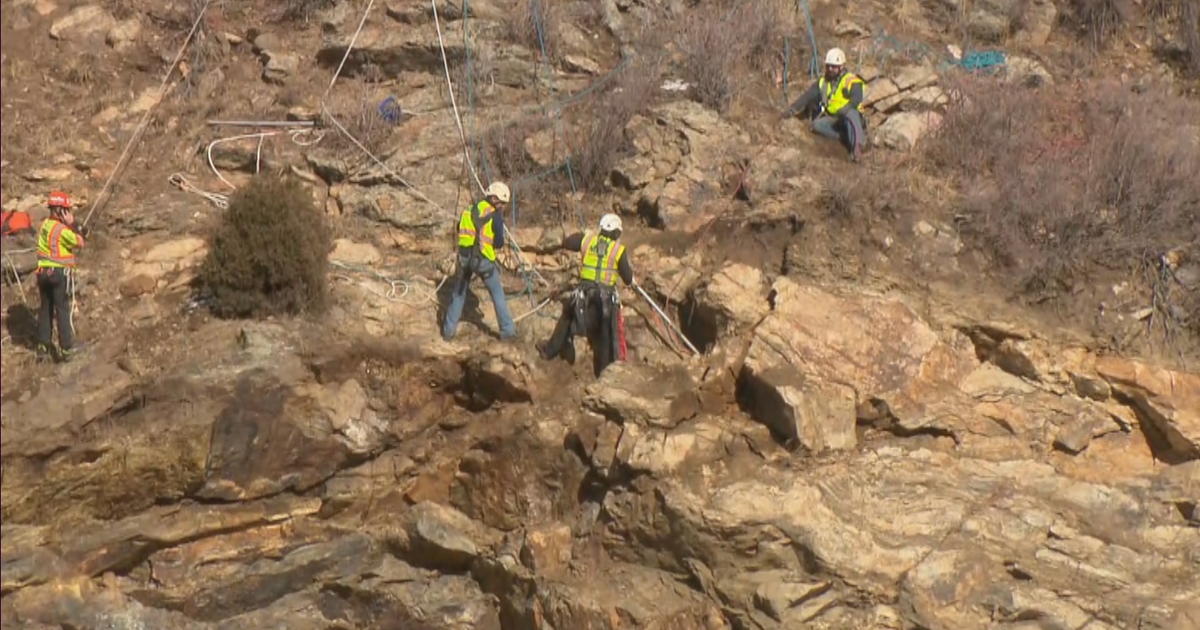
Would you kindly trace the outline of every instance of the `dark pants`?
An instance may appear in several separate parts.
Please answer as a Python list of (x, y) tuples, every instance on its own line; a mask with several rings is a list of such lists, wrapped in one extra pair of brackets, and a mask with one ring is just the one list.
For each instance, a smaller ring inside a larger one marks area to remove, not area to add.
[(614, 289), (602, 287), (594, 283), (586, 282), (574, 291), (564, 304), (562, 312), (550, 339), (543, 348), (543, 356), (548, 359), (560, 356), (573, 364), (575, 357), (573, 335), (581, 334), (587, 337), (593, 350), (594, 375), (599, 376), (602, 371), (617, 358), (619, 344), (617, 328), (620, 306)]
[(37, 279), (41, 300), (38, 322), (38, 342), (48, 348), (52, 345), (52, 323), (56, 318), (59, 332), (60, 348), (65, 351), (71, 349), (74, 344), (71, 320), (71, 308), (68, 290), (69, 272), (62, 268), (40, 268), (37, 274)]
[(838, 140), (846, 147), (849, 153), (854, 154), (861, 149), (866, 140), (866, 121), (859, 111), (852, 109), (848, 109), (843, 116), (835, 116), (821, 115), (812, 121), (812, 128), (814, 132), (831, 139)]

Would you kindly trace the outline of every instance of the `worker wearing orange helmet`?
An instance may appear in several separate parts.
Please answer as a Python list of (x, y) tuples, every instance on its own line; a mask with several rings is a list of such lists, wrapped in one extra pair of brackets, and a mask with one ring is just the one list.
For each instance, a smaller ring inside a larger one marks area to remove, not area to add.
[(50, 193), (48, 204), (50, 215), (42, 222), (38, 232), (37, 256), (38, 262), (37, 279), (41, 300), (38, 324), (38, 353), (40, 357), (49, 357), (54, 347), (52, 342), (53, 324), (57, 320), (59, 338), (59, 357), (63, 360), (70, 359), (75, 344), (72, 324), (70, 287), (72, 272), (76, 265), (76, 251), (84, 246), (84, 241), (71, 210), (72, 202), (66, 193), (55, 191)]

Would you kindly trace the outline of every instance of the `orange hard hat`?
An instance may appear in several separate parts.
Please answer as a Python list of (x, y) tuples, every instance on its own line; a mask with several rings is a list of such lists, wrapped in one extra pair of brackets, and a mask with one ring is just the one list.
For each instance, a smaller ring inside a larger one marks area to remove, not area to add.
[(59, 191), (52, 191), (49, 196), (48, 202), (47, 206), (52, 207), (69, 208), (72, 206), (70, 197), (66, 193)]

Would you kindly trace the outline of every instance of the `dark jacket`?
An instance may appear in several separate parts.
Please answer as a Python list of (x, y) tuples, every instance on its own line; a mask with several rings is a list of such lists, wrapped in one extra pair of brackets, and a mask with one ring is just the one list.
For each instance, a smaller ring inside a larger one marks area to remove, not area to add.
[[(819, 78), (787, 109), (784, 115), (788, 116), (807, 111), (817, 111), (820, 115), (825, 112), (820, 111), (822, 95), (819, 85)], [(863, 83), (856, 83), (849, 89), (849, 103), (842, 112), (857, 108), (862, 103), (864, 96)], [(839, 83), (848, 70), (844, 70), (833, 82), (835, 85)]]

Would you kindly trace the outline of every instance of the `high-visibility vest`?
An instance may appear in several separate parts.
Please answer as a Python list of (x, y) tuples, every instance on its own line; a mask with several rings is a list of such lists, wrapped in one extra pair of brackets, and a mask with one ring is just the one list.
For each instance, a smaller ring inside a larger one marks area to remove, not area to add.
[(592, 235), (585, 235), (581, 252), (582, 256), (582, 262), (580, 270), (580, 277), (585, 280), (593, 281), (603, 285), (615, 285), (619, 276), (618, 269), (619, 262), (625, 251), (625, 247), (617, 241), (598, 234)]
[[(864, 102), (866, 95), (866, 83), (854, 73), (846, 72), (841, 77), (835, 86), (823, 76), (819, 79), (819, 87), (826, 114), (835, 115), (850, 102), (849, 91), (855, 83), (863, 84), (863, 96)], [(864, 106), (861, 101), (857, 108), (860, 112)]]
[[(472, 207), (464, 211), (460, 218), (458, 234), (458, 246), (466, 248), (474, 247), (478, 243), (480, 253), (489, 261), (496, 261), (494, 246), (495, 237), (492, 218), (494, 207), (485, 200), (481, 200)], [(475, 218), (476, 213), (478, 217), (479, 223), (477, 226)]]
[(39, 230), (37, 251), (38, 267), (61, 268), (65, 267), (70, 268), (76, 265), (75, 249), (82, 247), (84, 243), (83, 238), (65, 224), (55, 218), (47, 218), (42, 223)]

